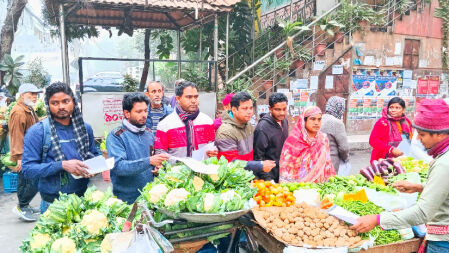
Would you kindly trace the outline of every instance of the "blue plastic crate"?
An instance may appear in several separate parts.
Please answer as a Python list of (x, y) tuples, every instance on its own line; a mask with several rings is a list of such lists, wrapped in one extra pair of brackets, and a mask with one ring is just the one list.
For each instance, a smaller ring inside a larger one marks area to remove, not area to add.
[(13, 172), (8, 172), (3, 174), (3, 184), (4, 192), (9, 193), (15, 192), (17, 191), (18, 179), (18, 174)]

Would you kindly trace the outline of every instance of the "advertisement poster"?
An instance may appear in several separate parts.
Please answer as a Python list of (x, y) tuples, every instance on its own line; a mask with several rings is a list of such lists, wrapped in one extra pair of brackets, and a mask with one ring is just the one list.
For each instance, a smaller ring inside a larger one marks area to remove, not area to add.
[(357, 99), (352, 97), (351, 97), (348, 102), (348, 119), (356, 119), (356, 118), (358, 114), (357, 103)]
[(372, 116), (371, 103), (371, 98), (364, 98), (363, 101), (363, 116), (366, 118), (368, 118)]
[(426, 78), (419, 78), (417, 81), (417, 95), (424, 95), (428, 94), (428, 79)]
[(439, 94), (439, 86), (440, 82), (439, 80), (439, 76), (428, 77), (428, 94), (436, 95)]
[(395, 77), (378, 76), (375, 80), (375, 88), (377, 93), (376, 96), (393, 96), (397, 95), (396, 91), (397, 85), (397, 78)]
[[(403, 83), (403, 70), (387, 69), (373, 69), (369, 68), (365, 69), (355, 68), (354, 67), (352, 75), (352, 81), (353, 95), (360, 96), (397, 96), (397, 89), (402, 87)], [(407, 84), (410, 85), (409, 81)]]

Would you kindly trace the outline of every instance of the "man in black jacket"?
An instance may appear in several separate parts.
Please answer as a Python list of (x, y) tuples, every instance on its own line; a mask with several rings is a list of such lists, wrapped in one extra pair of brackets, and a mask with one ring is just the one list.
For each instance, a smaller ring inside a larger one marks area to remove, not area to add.
[(260, 120), (254, 132), (254, 160), (274, 160), (276, 163), (276, 167), (272, 169), (269, 173), (265, 173), (259, 176), (265, 180), (273, 180), (278, 183), (279, 179), (279, 162), (284, 142), (288, 136), (288, 121), (286, 117), (288, 101), (286, 96), (281, 93), (273, 93), (269, 98), (269, 109), (270, 113), (265, 114)]

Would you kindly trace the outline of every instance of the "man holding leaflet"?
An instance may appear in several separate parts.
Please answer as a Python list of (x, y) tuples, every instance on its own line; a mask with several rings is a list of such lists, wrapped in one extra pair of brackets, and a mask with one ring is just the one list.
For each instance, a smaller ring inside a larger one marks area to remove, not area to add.
[[(53, 201), (58, 198), (60, 192), (69, 194), (74, 193), (80, 196), (86, 191), (89, 180), (93, 175), (88, 172), (88, 167), (82, 162), (100, 154), (95, 146), (92, 128), (89, 124), (85, 123), (82, 117), (81, 112), (76, 102), (74, 94), (70, 87), (66, 83), (56, 82), (47, 87), (45, 93), (45, 101), (47, 113), (47, 118), (31, 127), (25, 134), (22, 159), (22, 171), (25, 177), (29, 179), (38, 179), (38, 190), (42, 198), (40, 209), (41, 213), (45, 212)], [(74, 179), (70, 174), (84, 177), (81, 179)]]

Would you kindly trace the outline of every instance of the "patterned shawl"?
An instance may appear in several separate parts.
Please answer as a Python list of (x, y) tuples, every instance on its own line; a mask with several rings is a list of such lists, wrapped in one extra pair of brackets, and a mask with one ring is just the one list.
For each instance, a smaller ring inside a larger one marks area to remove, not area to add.
[(193, 150), (195, 150), (196, 145), (195, 144), (195, 137), (194, 126), (193, 122), (199, 114), (199, 109), (193, 113), (189, 112), (183, 110), (181, 106), (177, 103), (175, 106), (177, 114), (186, 126), (187, 150), (187, 157), (191, 157)]
[(280, 159), (280, 182), (323, 182), (332, 176), (336, 174), (330, 157), (329, 143), (327, 137), (320, 130), (314, 138), (309, 137), (307, 130), (305, 128), (304, 118), (322, 113), (318, 107), (309, 107), (304, 110), (304, 112), (284, 144)]
[(402, 140), (402, 136), (400, 136), (404, 133), (409, 135), (410, 140), (412, 139), (413, 131), (412, 133), (412, 128), (411, 126), (406, 119), (406, 116), (404, 115), (400, 117), (393, 117), (388, 114), (388, 108), (386, 107), (385, 106), (382, 112), (382, 118), (386, 119), (388, 122), (390, 131), (389, 134), (389, 144), (392, 146), (397, 147), (400, 143)]
[(326, 114), (329, 114), (333, 116), (338, 119), (341, 119), (344, 113), (345, 109), (345, 99), (341, 97), (335, 96), (331, 96), (333, 97), (330, 97), (326, 104), (325, 111)]

